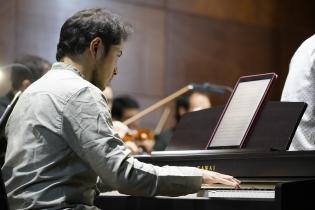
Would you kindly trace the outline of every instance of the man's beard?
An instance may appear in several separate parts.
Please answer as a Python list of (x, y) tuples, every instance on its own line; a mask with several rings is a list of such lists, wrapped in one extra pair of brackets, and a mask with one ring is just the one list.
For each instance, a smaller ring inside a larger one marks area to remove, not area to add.
[(90, 82), (101, 90), (104, 90), (106, 85), (104, 81), (102, 82), (99, 75), (98, 76), (98, 71), (95, 69), (93, 72), (92, 77)]

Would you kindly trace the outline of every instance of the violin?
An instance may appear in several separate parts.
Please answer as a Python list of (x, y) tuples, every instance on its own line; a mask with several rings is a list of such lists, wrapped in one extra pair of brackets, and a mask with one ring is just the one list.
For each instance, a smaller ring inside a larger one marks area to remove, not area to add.
[(139, 128), (137, 129), (129, 130), (122, 139), (125, 143), (130, 144), (130, 142), (134, 143), (138, 148), (138, 154), (149, 153), (151, 153), (153, 149), (153, 147), (155, 143), (155, 134), (151, 131), (148, 129), (143, 128)]
[(153, 132), (148, 129), (131, 129), (126, 126), (126, 125), (119, 121), (113, 121), (114, 130), (120, 137), (128, 146), (128, 147), (132, 152), (134, 154), (144, 153), (143, 152), (149, 153), (152, 151), (155, 141), (154, 142), (155, 138), (154, 132)]
[(151, 130), (144, 128), (139, 128), (137, 129), (129, 130), (125, 135), (123, 138), (124, 141), (139, 141), (150, 140), (154, 140), (155, 136), (154, 132), (151, 131)]

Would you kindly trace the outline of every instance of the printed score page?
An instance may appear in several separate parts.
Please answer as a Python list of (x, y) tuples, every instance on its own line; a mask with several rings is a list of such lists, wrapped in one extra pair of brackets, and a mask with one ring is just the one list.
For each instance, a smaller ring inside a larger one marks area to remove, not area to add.
[(210, 144), (210, 147), (237, 146), (240, 146), (244, 136), (251, 122), (260, 103), (263, 99), (263, 96), (269, 84), (270, 79), (263, 79), (265, 80), (260, 80), (244, 82), (240, 82), (228, 106), (226, 111), (223, 116), (214, 136)]

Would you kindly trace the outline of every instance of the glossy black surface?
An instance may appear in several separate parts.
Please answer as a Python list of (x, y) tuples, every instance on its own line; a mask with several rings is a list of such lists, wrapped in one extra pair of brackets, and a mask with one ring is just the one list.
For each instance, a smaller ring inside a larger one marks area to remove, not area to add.
[(271, 182), (276, 184), (275, 193), (275, 199), (247, 199), (225, 198), (197, 199), (177, 198), (154, 198), (127, 196), (120, 197), (110, 196), (101, 196), (96, 198), (95, 203), (99, 208), (117, 210), (164, 209), (181, 209), (202, 210), (206, 209), (217, 210), (228, 210), (232, 209), (237, 210), (285, 210), (304, 209), (302, 210), (314, 209), (312, 194), (306, 192), (315, 190), (315, 151), (296, 151), (292, 152), (282, 151), (274, 151), (270, 152), (254, 150), (225, 150), (203, 151), (194, 150), (196, 151), (181, 151), (158, 153), (152, 156), (141, 156), (135, 157), (144, 162), (159, 165), (203, 166), (215, 166), (215, 170), (232, 175), (248, 182)]

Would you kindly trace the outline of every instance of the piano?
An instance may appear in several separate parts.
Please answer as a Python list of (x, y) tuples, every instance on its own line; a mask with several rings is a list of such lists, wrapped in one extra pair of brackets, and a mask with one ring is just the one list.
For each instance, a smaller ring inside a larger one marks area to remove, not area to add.
[(315, 191), (315, 151), (271, 151), (271, 152), (251, 150), (218, 150), (212, 151), (208, 150), (194, 151), (186, 151), (162, 152), (151, 155), (139, 156), (135, 157), (141, 161), (161, 166), (165, 165), (190, 166), (211, 170), (233, 175), (242, 181), (240, 190), (221, 188), (221, 186), (214, 186), (214, 188), (201, 189), (198, 195), (187, 197), (156, 197), (152, 198), (148, 197), (122, 196), (100, 196), (96, 198), (95, 203), (99, 208), (110, 209), (138, 209), (194, 209), (198, 210), (209, 209), (213, 210), (222, 209), (258, 210), (262, 209), (267, 210), (315, 209), (314, 198), (312, 191)]
[(287, 151), (297, 126), (306, 107), (305, 103), (269, 102), (264, 109), (259, 120), (256, 125), (245, 148), (239, 149), (216, 149), (206, 150), (199, 145), (207, 145), (209, 135), (215, 126), (215, 121), (219, 118), (222, 108), (215, 108), (186, 114), (180, 122), (172, 140), (171, 151), (154, 152), (150, 155), (135, 156), (138, 160), (160, 166), (167, 165), (196, 167), (232, 175), (242, 181), (241, 189), (237, 190), (220, 185), (203, 186), (197, 194), (180, 197), (140, 197), (114, 194), (100, 195), (95, 200), (95, 205), (102, 209), (121, 210), (161, 209), (202, 210), (206, 209), (217, 210), (301, 210), (315, 209), (315, 195), (311, 192), (315, 190), (315, 151)]

